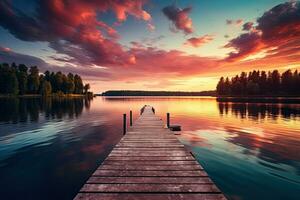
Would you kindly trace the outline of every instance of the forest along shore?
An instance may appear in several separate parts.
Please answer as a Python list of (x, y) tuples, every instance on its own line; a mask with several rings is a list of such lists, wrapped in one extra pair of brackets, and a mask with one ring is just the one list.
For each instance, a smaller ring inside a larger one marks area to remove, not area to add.
[(41, 74), (37, 66), (33, 66), (29, 68), (23, 64), (16, 65), (14, 62), (10, 65), (6, 63), (2, 63), (4, 64), (0, 64), (0, 95), (9, 96), (33, 96), (37, 95), (48, 96), (57, 96), (80, 95), (87, 95), (92, 96), (92, 92), (89, 92), (90, 86), (89, 84), (83, 84), (82, 78), (77, 74), (68, 73), (67, 75), (59, 71), (55, 72), (46, 71)]

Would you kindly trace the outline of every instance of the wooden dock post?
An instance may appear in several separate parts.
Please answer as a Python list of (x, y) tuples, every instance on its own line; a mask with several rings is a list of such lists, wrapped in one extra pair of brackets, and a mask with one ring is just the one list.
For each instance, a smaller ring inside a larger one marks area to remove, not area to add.
[(169, 129), (170, 125), (170, 113), (167, 113), (167, 126)]
[(123, 114), (123, 135), (127, 134), (126, 133), (126, 114)]
[[(83, 186), (75, 198), (75, 200), (158, 200), (166, 199), (179, 200), (226, 200), (226, 198), (209, 177), (205, 171), (185, 147), (171, 132), (171, 130), (163, 128), (164, 123), (161, 119), (153, 113), (151, 106), (145, 106), (142, 113), (116, 146), (114, 148), (103, 162), (95, 171)], [(126, 114), (124, 114), (124, 130), (126, 130)]]
[(130, 125), (131, 127), (133, 122), (131, 121), (133, 121), (132, 114), (132, 110), (130, 110)]

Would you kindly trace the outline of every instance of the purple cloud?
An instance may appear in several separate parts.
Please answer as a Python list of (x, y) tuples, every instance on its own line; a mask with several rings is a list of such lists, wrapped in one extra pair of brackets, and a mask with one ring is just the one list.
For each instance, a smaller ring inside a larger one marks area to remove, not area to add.
[(171, 20), (177, 30), (182, 30), (185, 34), (189, 34), (193, 32), (193, 29), (192, 20), (189, 16), (189, 14), (193, 8), (189, 7), (183, 9), (179, 8), (174, 5), (173, 5), (165, 7), (163, 10), (162, 10), (165, 16), (170, 20)]

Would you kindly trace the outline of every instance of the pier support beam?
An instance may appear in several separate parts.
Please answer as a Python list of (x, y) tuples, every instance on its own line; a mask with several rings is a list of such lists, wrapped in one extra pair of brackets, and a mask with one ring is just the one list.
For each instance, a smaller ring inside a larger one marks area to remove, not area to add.
[(133, 122), (132, 111), (130, 109), (130, 126), (132, 126)]
[(167, 113), (167, 126), (169, 129), (170, 125), (170, 113)]
[(123, 135), (127, 134), (126, 133), (126, 114), (123, 114)]

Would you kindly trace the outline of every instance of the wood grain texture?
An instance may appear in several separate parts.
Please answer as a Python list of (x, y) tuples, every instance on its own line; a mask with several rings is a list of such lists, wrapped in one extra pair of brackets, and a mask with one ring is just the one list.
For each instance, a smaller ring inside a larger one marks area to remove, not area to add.
[(163, 121), (152, 112), (152, 107), (146, 106), (142, 115), (134, 122), (132, 127), (129, 127), (126, 134), (115, 147), (103, 162), (83, 186), (75, 198), (75, 200), (130, 200), (169, 200), (225, 200), (226, 198), (212, 181), (202, 167), (178, 140), (170, 130), (164, 128)]

